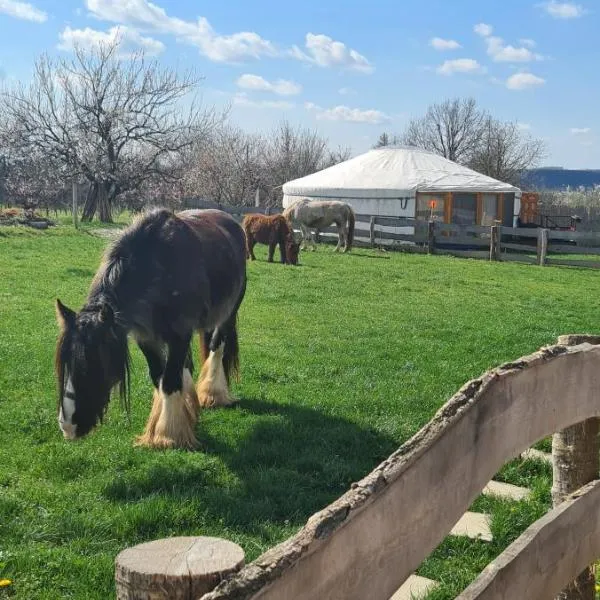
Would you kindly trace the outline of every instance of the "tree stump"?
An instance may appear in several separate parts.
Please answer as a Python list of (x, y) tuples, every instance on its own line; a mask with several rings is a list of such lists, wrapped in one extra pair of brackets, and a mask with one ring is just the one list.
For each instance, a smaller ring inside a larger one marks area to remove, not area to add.
[(116, 558), (115, 575), (117, 600), (194, 600), (213, 590), (224, 577), (236, 572), (244, 566), (244, 552), (238, 545), (229, 541), (210, 537), (174, 537), (144, 543), (122, 551)]

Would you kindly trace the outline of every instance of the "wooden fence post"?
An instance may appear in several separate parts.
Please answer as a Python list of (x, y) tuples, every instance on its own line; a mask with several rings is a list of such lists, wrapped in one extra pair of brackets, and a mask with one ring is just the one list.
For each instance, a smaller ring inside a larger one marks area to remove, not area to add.
[(78, 227), (78, 183), (75, 181), (73, 181), (72, 186), (72, 214), (74, 227), (77, 229)]
[(369, 234), (370, 240), (370, 245), (372, 249), (375, 245), (375, 225), (376, 217), (371, 215), (370, 220)]
[(428, 223), (428, 254), (435, 254), (435, 221), (431, 220)]
[(194, 600), (213, 590), (223, 578), (240, 570), (244, 565), (244, 551), (235, 543), (218, 538), (204, 537), (173, 537), (140, 544), (122, 551), (117, 557), (115, 563), (115, 579), (117, 600), (167, 600), (173, 598), (184, 600)]
[[(562, 503), (566, 497), (587, 483), (598, 478), (600, 471), (600, 419), (592, 418), (554, 433), (552, 443), (553, 473), (552, 498), (554, 508)], [(591, 568), (587, 568), (557, 596), (555, 600), (595, 600), (595, 578)], [(576, 336), (560, 336), (557, 344), (572, 345), (584, 342)], [(590, 339), (590, 343), (598, 343), (597, 339)], [(567, 547), (564, 552), (569, 552)]]
[(492, 225), (490, 232), (490, 261), (500, 261), (500, 225)]
[[(587, 483), (597, 478), (600, 471), (599, 457), (600, 447), (598, 434), (600, 430), (598, 418), (593, 418), (567, 428), (553, 435), (552, 447), (553, 467), (553, 475), (552, 498), (554, 508), (562, 503), (567, 495), (575, 491)], [(557, 596), (555, 600), (595, 600), (595, 578), (592, 569), (588, 567)], [(565, 553), (570, 550), (565, 548)]]
[(546, 264), (547, 249), (548, 241), (548, 230), (544, 228), (538, 229), (537, 248), (538, 265), (543, 266)]

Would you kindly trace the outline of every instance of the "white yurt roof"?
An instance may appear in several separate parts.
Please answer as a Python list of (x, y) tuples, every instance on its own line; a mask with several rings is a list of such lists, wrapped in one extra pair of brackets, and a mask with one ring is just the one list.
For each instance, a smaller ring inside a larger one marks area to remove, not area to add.
[(324, 198), (375, 198), (382, 199), (387, 198), (414, 197), (416, 192), (464, 192), (515, 193), (520, 197), (520, 189), (484, 175), (427, 151), (410, 147), (386, 147), (372, 150), (348, 160), (310, 175), (288, 182), (283, 187), (285, 207), (294, 202), (298, 196), (304, 196)]

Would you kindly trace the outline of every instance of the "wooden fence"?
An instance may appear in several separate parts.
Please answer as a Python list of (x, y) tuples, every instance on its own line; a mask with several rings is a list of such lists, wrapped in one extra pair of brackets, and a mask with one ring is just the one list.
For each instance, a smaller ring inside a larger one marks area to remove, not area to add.
[[(411, 218), (375, 216), (356, 214), (355, 246), (376, 247), (422, 253), (451, 255), (462, 257), (545, 265), (555, 265), (600, 268), (600, 244), (600, 232), (561, 231), (528, 227), (517, 228), (505, 227), (498, 224), (490, 227), (483, 226), (447, 224), (437, 221), (424, 221)], [(245, 214), (252, 213), (275, 214), (279, 208), (266, 209), (261, 207), (238, 207), (195, 200), (193, 206), (200, 208), (220, 208), (241, 220)], [(337, 242), (337, 228), (329, 227), (316, 233), (318, 242)]]
[[(560, 592), (563, 600), (594, 600), (594, 574), (588, 567), (600, 554), (600, 498), (598, 430), (600, 411), (600, 336), (562, 336), (558, 344), (499, 367), (464, 385), (438, 412), (426, 426), (330, 506), (312, 516), (298, 533), (240, 570), (240, 556), (234, 553), (229, 561), (198, 560), (199, 555), (215, 556), (215, 538), (196, 538), (194, 553), (199, 582), (216, 587), (200, 596), (201, 600), (388, 600), (442, 540), (502, 466), (537, 441), (553, 433), (554, 470), (553, 509), (524, 532), (459, 596), (459, 600), (500, 600), (508, 598), (550, 599)], [(142, 577), (148, 578), (149, 547), (138, 551), (138, 563), (127, 558), (127, 550), (117, 560), (118, 598), (167, 598), (155, 589), (165, 585), (166, 559), (151, 578), (152, 595), (136, 595)], [(193, 584), (189, 559), (172, 580), (190, 590)], [(139, 569), (138, 578), (132, 576), (132, 569)], [(183, 540), (187, 548), (193, 547), (189, 539)], [(172, 597), (189, 598), (184, 592)], [(153, 549), (152, 562), (158, 559)], [(577, 578), (577, 587), (569, 583)]]

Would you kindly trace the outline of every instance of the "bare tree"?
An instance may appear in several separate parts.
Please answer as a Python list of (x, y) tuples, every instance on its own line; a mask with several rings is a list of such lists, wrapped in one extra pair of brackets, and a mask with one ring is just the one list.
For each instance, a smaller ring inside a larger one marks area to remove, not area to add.
[(422, 148), (436, 153), (450, 160), (461, 163), (467, 163), (479, 146), (487, 116), (485, 112), (479, 109), (474, 98), (446, 100), (440, 104), (434, 104), (429, 107), (424, 117), (411, 120), (401, 138), (401, 143)]
[(537, 166), (546, 155), (545, 143), (527, 134), (514, 122), (502, 122), (487, 116), (485, 120), (480, 140), (469, 161), (469, 166), (475, 170), (499, 180), (514, 184), (519, 186), (522, 173), (526, 170)]
[(186, 197), (200, 197), (219, 203), (226, 203), (236, 205), (247, 205), (252, 203), (261, 172), (261, 140), (259, 136), (249, 134), (232, 125), (224, 124), (200, 142), (187, 149), (181, 168), (181, 186)]
[(377, 143), (372, 148), (377, 148), (386, 147), (392, 145), (397, 145), (401, 143), (401, 141), (398, 136), (388, 134), (387, 132), (383, 132), (379, 137)]
[(328, 140), (322, 137), (314, 130), (295, 128), (288, 122), (282, 121), (264, 142), (262, 158), (263, 167), (261, 181), (270, 192), (269, 203), (276, 205), (280, 205), (282, 198), (281, 186), (288, 181), (308, 175), (349, 158), (351, 151), (347, 148), (339, 148), (333, 151), (329, 149)]
[(161, 67), (155, 62), (146, 60), (142, 51), (124, 60), (119, 59), (120, 41), (99, 45), (91, 50), (76, 48), (73, 58), (54, 61), (44, 55), (37, 60), (31, 85), (4, 90), (2, 96), (7, 127), (0, 129), (1, 140), (23, 155), (34, 151), (60, 163), (67, 178), (83, 178), (90, 183), (82, 219), (91, 220), (98, 209), (101, 221), (110, 221), (113, 202), (120, 194), (137, 189), (149, 178), (165, 179), (171, 177), (174, 157), (214, 125), (218, 118), (214, 111), (203, 111), (193, 104), (187, 112), (182, 109), (181, 101), (196, 89), (200, 79), (192, 70), (181, 74)]

